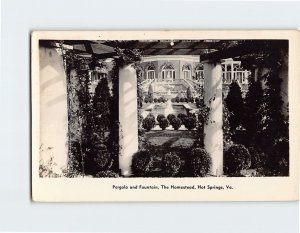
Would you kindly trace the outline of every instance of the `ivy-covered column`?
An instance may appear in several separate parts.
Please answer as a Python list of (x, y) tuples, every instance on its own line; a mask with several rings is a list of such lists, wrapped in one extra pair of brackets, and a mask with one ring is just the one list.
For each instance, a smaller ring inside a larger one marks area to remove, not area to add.
[(119, 110), (120, 132), (120, 149), (119, 166), (121, 170), (121, 174), (125, 176), (131, 175), (131, 162), (133, 154), (138, 151), (138, 124), (137, 91), (137, 77), (135, 68), (131, 65), (125, 65), (119, 69)]
[(222, 118), (222, 68), (220, 63), (215, 63), (207, 60), (204, 64), (204, 102), (210, 109), (210, 111), (207, 123), (204, 127), (204, 146), (207, 151), (211, 156), (212, 160), (212, 165), (211, 174), (215, 176), (219, 176), (223, 174), (223, 141)]

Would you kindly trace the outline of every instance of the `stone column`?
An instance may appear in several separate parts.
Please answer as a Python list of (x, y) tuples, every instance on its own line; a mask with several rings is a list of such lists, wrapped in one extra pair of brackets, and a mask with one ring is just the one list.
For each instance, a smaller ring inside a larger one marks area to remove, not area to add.
[(136, 70), (131, 65), (127, 65), (119, 69), (119, 110), (120, 132), (120, 139), (121, 151), (119, 159), (119, 166), (121, 170), (121, 174), (125, 176), (131, 175), (131, 162), (133, 154), (138, 151), (138, 128), (137, 95), (137, 81)]
[(64, 69), (62, 57), (55, 48), (40, 47), (39, 52), (40, 59), (39, 60), (40, 65), (39, 76), (39, 80), (40, 96), (40, 144), (41, 148), (40, 155), (40, 159), (45, 164), (47, 164), (53, 155), (53, 161), (55, 164), (53, 167), (53, 171), (58, 174), (62, 175), (62, 169), (66, 168), (68, 160), (67, 137), (68, 126), (67, 87), (65, 70)]
[(204, 131), (205, 135), (204, 142), (204, 146), (207, 151), (211, 156), (212, 160), (212, 165), (211, 174), (215, 176), (219, 176), (223, 174), (223, 141), (222, 118), (222, 69), (220, 63), (213, 63), (208, 61), (204, 63), (204, 100), (205, 104), (211, 108), (208, 121), (208, 124), (204, 126)]

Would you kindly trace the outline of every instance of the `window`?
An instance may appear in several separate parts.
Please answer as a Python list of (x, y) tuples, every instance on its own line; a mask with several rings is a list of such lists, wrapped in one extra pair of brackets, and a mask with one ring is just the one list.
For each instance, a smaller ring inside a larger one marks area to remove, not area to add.
[(186, 79), (191, 79), (191, 70), (189, 65), (184, 65), (182, 69), (183, 71), (183, 79), (188, 80)]
[(150, 64), (147, 69), (147, 79), (150, 80), (148, 79), (153, 80), (155, 79), (155, 68), (153, 64)]
[(162, 80), (175, 80), (175, 72), (174, 67), (170, 64), (165, 65), (162, 69)]
[(197, 80), (200, 84), (201, 85), (205, 84), (204, 83), (204, 76), (203, 65), (201, 64), (199, 65), (197, 65), (195, 69), (196, 78), (196, 82)]

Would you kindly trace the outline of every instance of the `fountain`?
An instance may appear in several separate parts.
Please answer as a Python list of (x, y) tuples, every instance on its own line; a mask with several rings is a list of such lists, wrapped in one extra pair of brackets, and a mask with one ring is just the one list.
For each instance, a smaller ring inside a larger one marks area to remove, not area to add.
[(166, 101), (166, 106), (164, 110), (165, 117), (166, 116), (169, 114), (174, 113), (174, 110), (170, 99), (168, 99), (167, 103)]

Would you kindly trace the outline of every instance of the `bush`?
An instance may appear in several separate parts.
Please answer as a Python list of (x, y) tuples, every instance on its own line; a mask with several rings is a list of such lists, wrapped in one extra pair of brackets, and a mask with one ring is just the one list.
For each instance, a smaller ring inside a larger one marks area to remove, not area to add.
[(236, 176), (240, 175), (240, 171), (244, 169), (248, 169), (250, 167), (251, 163), (251, 157), (249, 152), (246, 147), (240, 144), (235, 144), (231, 146), (230, 146), (228, 150), (224, 152), (224, 172), (228, 175)]
[(171, 123), (174, 118), (175, 118), (177, 117), (173, 114), (169, 114), (167, 117), (168, 121)]
[(145, 97), (144, 100), (145, 103), (148, 103), (149, 102), (149, 98), (147, 97)]
[(192, 98), (189, 98), (189, 102), (194, 103), (194, 97), (190, 97)]
[[(99, 143), (96, 143), (94, 149), (89, 153), (90, 157), (94, 155), (95, 156), (94, 160), (96, 164), (98, 172), (100, 170), (101, 170), (110, 168), (112, 161), (112, 159), (110, 153), (106, 150), (104, 151), (100, 149), (97, 145)], [(86, 168), (86, 172), (87, 171), (91, 169)], [(88, 166), (87, 162), (86, 165), (87, 166)], [(92, 170), (94, 169), (92, 168), (91, 168)], [(96, 173), (95, 171), (94, 175)], [(92, 164), (91, 166), (93, 166)], [(88, 162), (88, 159), (87, 160)]]
[(154, 120), (155, 122), (155, 116), (151, 113), (146, 116)]
[(162, 159), (162, 169), (165, 175), (166, 176), (170, 176), (168, 177), (174, 176), (178, 173), (182, 165), (182, 161), (181, 161), (179, 156), (171, 152), (164, 155)]
[(271, 151), (272, 152), (268, 158), (267, 163), (267, 165), (273, 176), (288, 176), (289, 174), (289, 140), (286, 138), (282, 138), (279, 142), (279, 140), (275, 142)]
[(191, 169), (193, 176), (198, 177), (203, 177), (207, 176), (210, 172), (212, 163), (210, 155), (207, 153), (205, 149), (199, 148), (194, 148), (191, 152), (191, 162), (190, 160)]
[(163, 97), (160, 97), (159, 100), (160, 102), (165, 103), (166, 101), (167, 100)]
[(157, 119), (157, 122), (161, 122), (159, 121), (163, 119), (166, 117), (162, 114), (159, 114), (156, 119)]
[(165, 118), (161, 119), (159, 122), (159, 126), (160, 126), (162, 130), (163, 130), (167, 129), (165, 128), (169, 126), (169, 121)]
[(188, 102), (189, 101), (188, 98), (184, 98), (184, 102)]
[(185, 100), (185, 98), (181, 97), (180, 100), (180, 102), (184, 102)]
[(151, 170), (152, 165), (153, 161), (152, 157), (149, 151), (147, 150), (142, 150), (137, 152), (133, 155), (131, 168), (134, 175), (138, 177), (143, 177), (148, 175)]
[(173, 118), (170, 122), (172, 126), (175, 130), (178, 130), (182, 124), (182, 122), (179, 118), (175, 117), (176, 118)]
[(265, 168), (267, 157), (265, 153), (259, 148), (253, 147), (248, 147), (248, 150), (250, 154), (251, 158), (251, 168), (255, 169), (260, 168)]
[(147, 116), (144, 120), (143, 118), (142, 125), (142, 126), (146, 131), (150, 131), (153, 127), (154, 129), (155, 123), (155, 117), (154, 119), (151, 117)]
[(158, 101), (158, 99), (156, 98), (154, 98), (154, 102), (157, 103)]
[(180, 98), (177, 96), (175, 99), (175, 100), (178, 104), (180, 102)]
[(196, 126), (196, 118), (192, 117), (188, 117), (184, 120), (186, 121), (183, 121), (185, 126), (188, 130), (191, 130), (195, 128)]
[(173, 103), (176, 101), (175, 98), (172, 98), (171, 101)]
[(187, 117), (187, 115), (183, 113), (179, 113), (177, 117), (183, 122), (184, 122)]
[(118, 174), (110, 170), (106, 170), (108, 171), (101, 171), (97, 173), (95, 177), (100, 178), (118, 178), (119, 176)]

